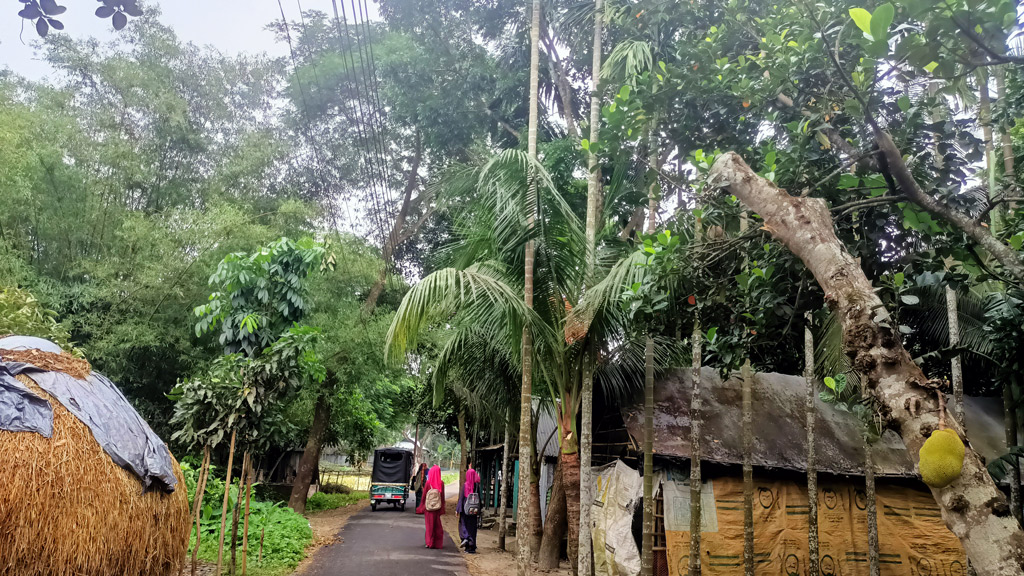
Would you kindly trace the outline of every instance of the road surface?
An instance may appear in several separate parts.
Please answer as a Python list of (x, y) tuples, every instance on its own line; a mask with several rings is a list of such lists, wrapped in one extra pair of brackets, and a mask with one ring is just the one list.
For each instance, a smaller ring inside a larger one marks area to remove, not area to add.
[(303, 576), (469, 576), (465, 563), (454, 541), (446, 534), (443, 550), (426, 549), (424, 538), (424, 516), (414, 514), (414, 496), (403, 512), (384, 505), (375, 512), (368, 507), (352, 516), (339, 534), (342, 541), (317, 550)]

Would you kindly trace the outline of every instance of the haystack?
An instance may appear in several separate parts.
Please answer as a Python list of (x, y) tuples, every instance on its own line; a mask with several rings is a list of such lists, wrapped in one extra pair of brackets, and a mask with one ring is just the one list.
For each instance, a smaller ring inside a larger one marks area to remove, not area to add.
[[(13, 432), (0, 430), (0, 575), (35, 576), (168, 576), (176, 573), (184, 560), (191, 525), (184, 479), (176, 461), (170, 457), (174, 488), (164, 485), (144, 489), (144, 479), (115, 463), (83, 421), (32, 379), (47, 373), (27, 371), (14, 377), (30, 391), (52, 406), (52, 435), (48, 438), (41, 433), (27, 431)], [(70, 373), (75, 362), (38, 367), (46, 370), (61, 368)], [(32, 364), (46, 364), (37, 356)]]

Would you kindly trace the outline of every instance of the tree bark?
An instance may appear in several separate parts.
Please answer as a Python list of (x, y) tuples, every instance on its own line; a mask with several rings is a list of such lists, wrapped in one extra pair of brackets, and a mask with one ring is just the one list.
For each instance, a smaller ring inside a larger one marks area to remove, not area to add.
[(654, 343), (652, 335), (648, 332), (646, 336), (645, 353), (644, 410), (643, 465), (643, 524), (641, 564), (641, 576), (651, 576), (653, 572), (654, 509), (653, 421), (654, 415)]
[[(952, 407), (953, 416), (966, 434), (966, 426), (964, 418), (963, 379), (961, 357), (958, 353), (951, 360), (952, 394), (953, 398)], [(949, 347), (957, 347), (960, 343), (960, 334), (956, 291), (946, 285), (945, 290), (949, 338)]]
[(578, 565), (576, 561), (578, 557), (580, 516), (580, 459), (578, 451), (574, 446), (571, 452), (560, 451), (560, 466), (562, 470), (562, 482), (564, 487), (566, 502), (566, 512), (568, 520), (567, 537), (567, 556), (570, 560), (570, 572), (575, 575), (578, 569)]
[[(1013, 406), (1013, 397), (1011, 384), (1003, 384), (1004, 427), (1006, 446), (1008, 451), (1017, 444), (1017, 424), (1016, 411)], [(1021, 491), (1021, 476), (1019, 458), (1012, 457), (1013, 464), (1010, 470), (1010, 506), (1014, 517), (1020, 525), (1024, 525), (1024, 510), (1022, 510)]]
[(218, 548), (218, 558), (216, 566), (216, 574), (220, 575), (223, 564), (223, 554), (227, 523), (227, 515), (231, 483), (231, 479), (236, 435), (236, 430), (232, 430), (231, 440), (229, 446), (229, 455), (226, 473), (224, 498), (223, 498), (221, 522), (219, 543)]
[[(520, 420), (520, 482), (518, 521), (529, 527), (530, 513), (539, 514), (539, 507), (530, 512), (530, 497), (531, 457), (533, 449), (532, 430), (532, 372), (533, 356), (532, 333), (524, 326), (522, 349), (522, 374)], [(537, 161), (539, 64), (540, 0), (532, 0), (531, 27), (530, 77), (528, 143), (528, 154), (532, 161)], [(526, 306), (533, 308), (533, 298), (535, 245), (532, 239), (527, 242), (525, 249), (524, 282), (524, 298)], [(524, 576), (528, 573), (531, 554), (531, 540), (527, 530), (517, 530), (517, 576)], [(526, 207), (528, 228), (531, 234), (536, 220), (538, 186), (531, 167)]]
[(324, 435), (329, 425), (331, 416), (331, 407), (326, 394), (322, 394), (318, 397), (315, 407), (313, 420), (305, 449), (301, 458), (288, 505), (297, 513), (302, 514), (305, 510), (306, 501), (312, 480), (313, 473), (318, 463)]
[(458, 486), (461, 488), (465, 483), (467, 469), (468, 455), (468, 445), (465, 417), (465, 409), (461, 408), (457, 416), (458, 424), (458, 429), (460, 440), (460, 457), (459, 480)]
[(531, 512), (528, 525), (527, 523), (529, 538), (530, 562), (537, 562), (539, 550), (542, 542), (543, 533), (541, 513), (541, 498), (539, 473), (532, 473), (529, 485), (529, 505)]
[(818, 575), (819, 544), (818, 525), (818, 500), (817, 477), (815, 446), (816, 441), (815, 426), (817, 416), (816, 403), (817, 393), (815, 381), (814, 345), (811, 328), (813, 320), (812, 312), (805, 312), (804, 349), (805, 362), (804, 373), (807, 389), (805, 409), (807, 454), (807, 491), (809, 516), (808, 547), (808, 575)]
[(742, 425), (743, 459), (744, 525), (743, 559), (745, 576), (754, 576), (754, 571), (753, 483), (753, 463), (752, 459), (753, 445), (752, 412), (752, 384), (753, 376), (750, 361), (748, 358), (742, 367)]
[[(641, 558), (641, 576), (653, 576), (654, 508), (654, 466), (653, 462), (654, 412), (654, 342), (650, 327), (648, 325), (645, 346), (644, 415), (644, 431), (643, 512), (643, 528)], [(649, 186), (648, 201), (648, 217), (646, 233), (653, 234), (656, 229), (656, 218), (659, 202), (656, 192), (657, 179)], [(656, 171), (660, 168), (660, 160), (653, 129), (651, 129), (651, 161)], [(657, 124), (652, 121), (652, 126)]]
[(558, 568), (561, 552), (562, 539), (566, 537), (568, 526), (567, 495), (565, 491), (564, 465), (560, 462), (556, 469), (552, 488), (551, 497), (547, 507), (543, 529), (543, 535), (538, 549), (537, 566), (543, 570), (552, 570)]
[[(700, 432), (702, 421), (700, 392), (702, 343), (703, 335), (699, 319), (695, 311), (692, 337), (692, 385), (690, 409), (691, 430), (690, 445), (691, 454), (690, 463), (690, 515), (689, 576), (701, 576), (701, 538), (702, 534), (701, 507), (701, 497), (702, 485), (700, 465)], [(695, 238), (700, 238), (699, 225)]]
[[(982, 127), (984, 147), (986, 181), (988, 185), (988, 194), (990, 202), (997, 200), (1001, 192), (1000, 188), (996, 186), (995, 169), (996, 160), (992, 120), (992, 112), (988, 71), (983, 68), (978, 70), (979, 107), (978, 114), (979, 123)], [(996, 233), (1004, 228), (1005, 223), (1003, 212), (999, 206), (995, 206), (989, 213), (989, 217), (992, 233)]]
[(511, 423), (510, 425), (511, 413), (507, 413), (506, 418), (502, 458), (500, 492), (499, 518), (498, 525), (499, 529), (498, 536), (498, 548), (501, 550), (506, 550), (507, 524), (508, 492), (508, 482), (511, 480), (509, 471), (510, 465), (509, 459)]
[[(1004, 166), (1004, 181), (1005, 185), (1002, 188), (1004, 194), (1013, 196), (1012, 191), (1015, 187), (1015, 158), (1012, 141), (1008, 124), (1004, 121), (1000, 127), (1001, 143)], [(1001, 106), (1005, 106), (1005, 70), (1000, 67), (995, 73), (997, 100)], [(1015, 205), (1011, 204), (1011, 208)]]
[(869, 576), (880, 576), (879, 546), (877, 518), (877, 506), (875, 484), (875, 473), (873, 459), (873, 448), (865, 433), (864, 439), (865, 459), (865, 493), (868, 531), (868, 552)]
[[(844, 348), (854, 367), (862, 376), (866, 393), (874, 400), (885, 419), (884, 424), (900, 434), (911, 458), (916, 465), (923, 442), (938, 426), (938, 401), (933, 390), (926, 387), (928, 380), (903, 347), (884, 307), (864, 273), (836, 237), (827, 205), (821, 199), (792, 197), (752, 171), (736, 153), (725, 153), (717, 159), (709, 174), (712, 183), (725, 189), (762, 216), (765, 227), (803, 261), (824, 290), (826, 301), (836, 312), (842, 323)], [(1005, 498), (996, 487), (977, 453), (968, 444), (961, 475), (948, 486), (931, 490), (948, 527), (960, 539), (980, 576), (1020, 576), (1024, 570), (1024, 534), (1011, 514)], [(889, 158), (895, 150), (889, 138), (882, 148), (891, 166), (902, 158)], [(946, 426), (960, 435), (960, 426), (954, 420)], [(903, 184), (909, 173), (897, 179)]]
[(198, 567), (198, 553), (201, 540), (201, 514), (204, 495), (210, 469), (211, 453), (209, 445), (205, 445), (203, 450), (204, 454), (203, 462), (200, 471), (200, 475), (197, 483), (195, 503), (193, 512), (196, 535), (196, 540), (192, 555), (191, 576), (196, 576)]

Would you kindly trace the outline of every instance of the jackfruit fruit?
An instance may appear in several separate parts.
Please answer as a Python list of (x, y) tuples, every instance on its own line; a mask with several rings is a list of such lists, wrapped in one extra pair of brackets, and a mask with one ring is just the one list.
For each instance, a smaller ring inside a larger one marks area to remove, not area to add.
[(965, 455), (965, 446), (955, 431), (950, 429), (935, 430), (926, 441), (919, 452), (919, 469), (924, 483), (933, 488), (941, 488), (950, 484), (961, 474)]

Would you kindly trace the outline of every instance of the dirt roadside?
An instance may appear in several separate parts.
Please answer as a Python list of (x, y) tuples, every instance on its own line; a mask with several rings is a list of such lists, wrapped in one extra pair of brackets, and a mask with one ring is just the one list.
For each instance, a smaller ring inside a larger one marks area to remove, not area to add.
[[(471, 576), (507, 576), (514, 571), (516, 560), (516, 542), (514, 537), (510, 536), (506, 538), (507, 551), (500, 550), (497, 545), (498, 529), (496, 525), (489, 529), (479, 529), (477, 539), (477, 554), (468, 554), (459, 549), (467, 564)], [(447, 510), (451, 512), (442, 516), (442, 527), (457, 544), (462, 541), (459, 536), (457, 516), (452, 511), (456, 510), (457, 498), (447, 499)], [(568, 576), (570, 572), (567, 562), (562, 561), (558, 570), (546, 571), (533, 567), (532, 574), (551, 574), (557, 576)]]

